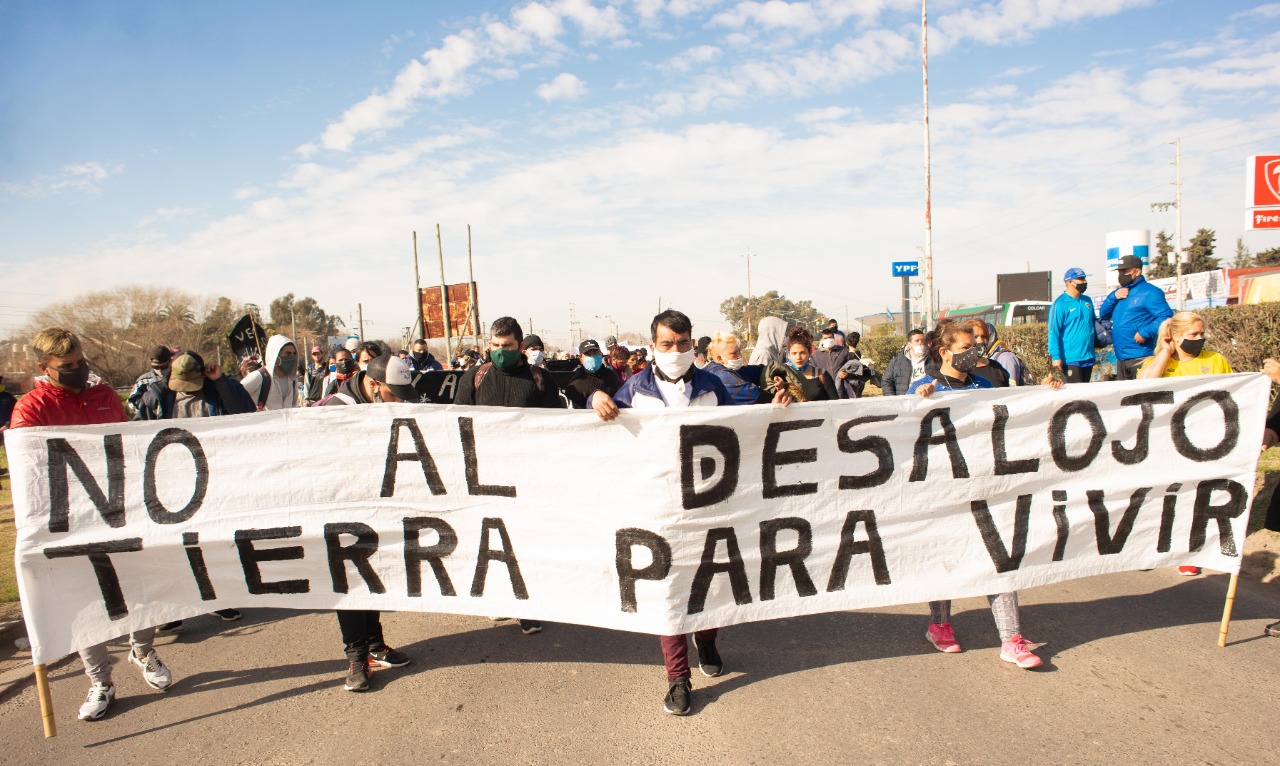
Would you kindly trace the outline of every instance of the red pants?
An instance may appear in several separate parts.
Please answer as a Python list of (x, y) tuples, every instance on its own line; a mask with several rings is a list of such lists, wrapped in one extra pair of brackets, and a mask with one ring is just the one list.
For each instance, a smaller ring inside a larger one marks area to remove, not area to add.
[[(690, 677), (688, 641), (685, 634), (675, 636), (661, 636), (660, 639), (668, 681)], [(717, 629), (694, 632), (695, 639), (715, 639), (718, 633)]]

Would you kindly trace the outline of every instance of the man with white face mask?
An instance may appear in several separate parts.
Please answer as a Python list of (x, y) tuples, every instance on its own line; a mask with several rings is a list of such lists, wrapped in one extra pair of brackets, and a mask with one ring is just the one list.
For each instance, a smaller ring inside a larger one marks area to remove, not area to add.
[(544, 345), (539, 336), (535, 334), (530, 334), (524, 338), (523, 347), (527, 361), (532, 366), (545, 368), (545, 358)]
[(912, 383), (925, 375), (925, 363), (924, 332), (919, 329), (914, 329), (909, 332), (907, 345), (890, 363), (882, 379), (882, 393), (887, 396), (905, 394)]
[[(612, 399), (599, 390), (592, 395), (592, 406), (602, 421), (617, 419), (619, 408), (679, 408), (728, 405), (733, 403), (724, 385), (716, 375), (693, 365), (694, 349), (691, 321), (684, 313), (674, 310), (667, 310), (656, 316), (651, 325), (652, 363), (629, 378)], [(668, 690), (664, 699), (664, 712), (675, 715), (687, 715), (691, 709), (691, 687), (687, 635), (660, 637), (668, 681)], [(700, 670), (706, 677), (717, 677), (723, 672), (723, 664), (715, 643), (718, 630), (696, 631), (694, 638)], [(785, 389), (781, 387), (773, 402), (786, 406), (791, 400)]]

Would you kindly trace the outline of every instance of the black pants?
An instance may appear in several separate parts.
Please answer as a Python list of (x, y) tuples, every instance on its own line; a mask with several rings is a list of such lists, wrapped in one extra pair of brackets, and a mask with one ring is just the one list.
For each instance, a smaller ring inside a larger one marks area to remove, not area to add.
[(1065, 382), (1069, 384), (1087, 383), (1090, 382), (1093, 368), (1091, 366), (1063, 365), (1063, 374)]
[(1123, 381), (1132, 380), (1136, 380), (1139, 368), (1146, 362), (1149, 357), (1142, 357), (1131, 359), (1117, 360), (1117, 379)]
[(1280, 487), (1277, 491), (1272, 495), (1264, 523), (1265, 528), (1272, 531), (1280, 532)]
[(377, 649), (384, 646), (383, 632), (380, 620), (380, 612), (372, 610), (342, 610), (336, 612), (346, 655), (349, 659), (360, 660), (366, 659), (371, 648)]

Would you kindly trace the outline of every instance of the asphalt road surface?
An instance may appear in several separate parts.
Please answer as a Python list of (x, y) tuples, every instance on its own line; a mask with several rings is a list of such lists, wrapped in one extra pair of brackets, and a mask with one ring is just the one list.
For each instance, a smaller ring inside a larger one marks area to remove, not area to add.
[(126, 643), (115, 643), (118, 698), (106, 719), (86, 724), (74, 716), (89, 687), (77, 660), (50, 673), (60, 735), (43, 739), (34, 687), (0, 704), (0, 764), (241, 764), (562, 763), (694, 764), (889, 763), (920, 764), (1169, 763), (1278, 764), (1280, 639), (1265, 636), (1263, 626), (1280, 618), (1280, 585), (1241, 582), (1228, 648), (1216, 646), (1227, 576), (1182, 577), (1171, 569), (1091, 578), (1022, 592), (1023, 629), (1047, 662), (1034, 672), (999, 661), (998, 637), (984, 598), (956, 601), (953, 622), (965, 652), (940, 654), (923, 640), (928, 612), (925, 605), (797, 618), (728, 628), (718, 641), (728, 672), (715, 680), (694, 673), (694, 714), (680, 719), (660, 710), (665, 684), (658, 641), (650, 636), (551, 624), (539, 635), (523, 636), (511, 621), (409, 613), (383, 615), (388, 641), (415, 658), (405, 669), (377, 671), (369, 694), (346, 693), (338, 627), (332, 614), (249, 609), (239, 624), (204, 617), (186, 621), (186, 631), (156, 644), (177, 680), (166, 693), (149, 689), (125, 659)]

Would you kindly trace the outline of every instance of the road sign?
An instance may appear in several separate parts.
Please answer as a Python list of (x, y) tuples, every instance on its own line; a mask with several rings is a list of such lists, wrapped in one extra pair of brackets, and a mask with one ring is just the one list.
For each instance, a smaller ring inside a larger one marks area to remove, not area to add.
[(1249, 211), (1249, 220), (1248, 229), (1253, 230), (1273, 230), (1280, 229), (1280, 208), (1273, 208), (1271, 209), (1254, 209)]
[(919, 273), (919, 261), (912, 261), (908, 262), (892, 262), (892, 276), (897, 277), (902, 277), (917, 276)]
[(1247, 167), (1247, 192), (1246, 203), (1248, 207), (1280, 207), (1280, 155), (1258, 155), (1250, 157)]

